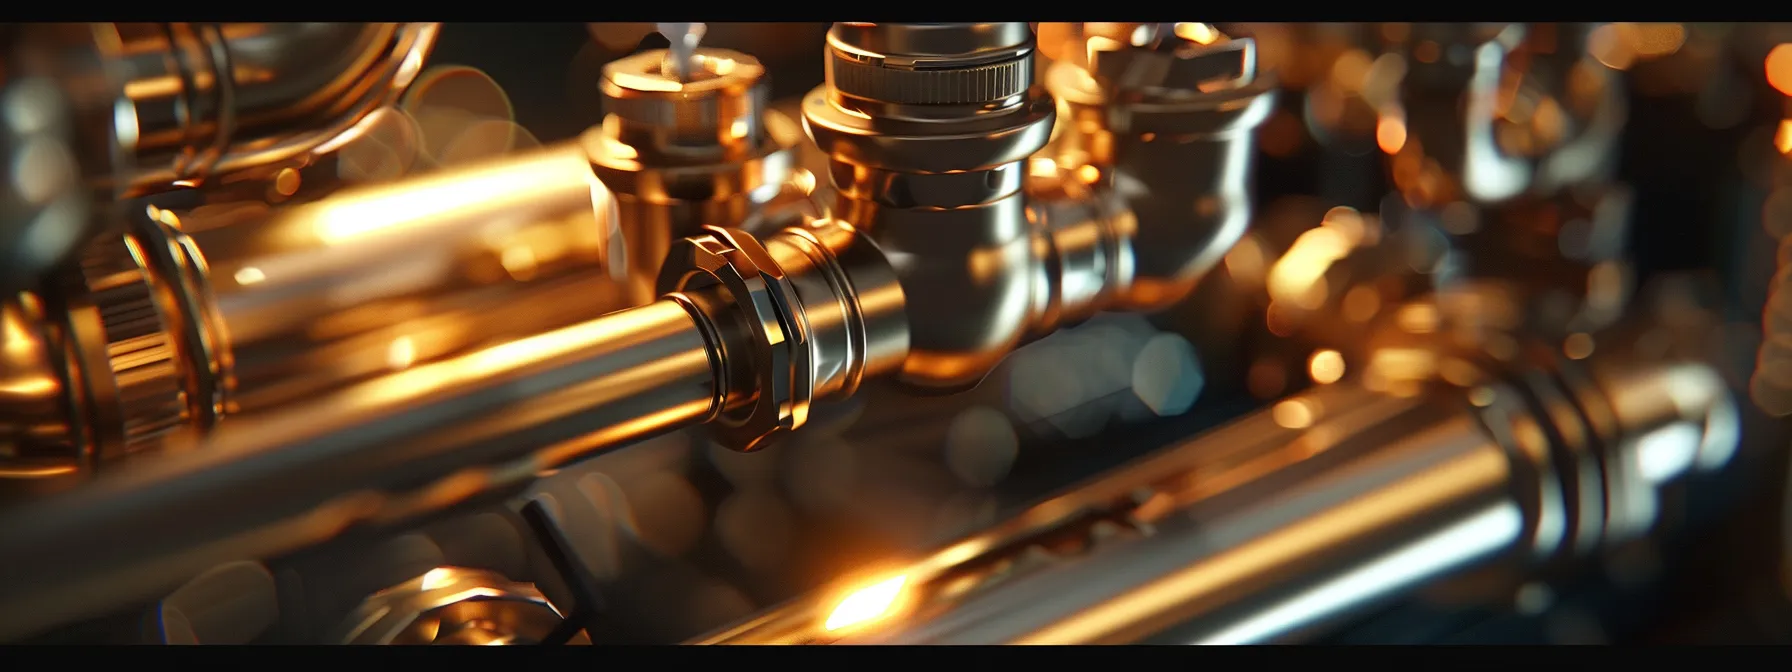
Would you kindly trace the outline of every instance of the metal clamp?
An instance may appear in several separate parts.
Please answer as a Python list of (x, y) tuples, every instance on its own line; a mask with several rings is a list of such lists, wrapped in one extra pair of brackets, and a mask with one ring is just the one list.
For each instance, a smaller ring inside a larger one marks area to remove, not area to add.
[[(728, 293), (747, 324), (756, 395), (744, 406), (729, 409), (725, 403), (715, 422), (719, 438), (728, 446), (746, 453), (763, 446), (765, 440), (782, 431), (792, 430), (803, 425), (813, 398), (813, 370), (809, 334), (794, 287), (782, 269), (757, 240), (744, 233), (706, 225), (705, 234), (676, 242), (657, 282), (662, 294), (720, 286)], [(724, 346), (722, 356), (731, 355)]]

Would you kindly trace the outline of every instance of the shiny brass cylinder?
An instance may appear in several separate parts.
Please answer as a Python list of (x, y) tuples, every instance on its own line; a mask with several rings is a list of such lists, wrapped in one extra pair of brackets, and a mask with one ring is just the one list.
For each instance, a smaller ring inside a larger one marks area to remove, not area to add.
[(19, 174), (0, 195), (0, 293), (28, 287), (90, 237), (114, 224), (112, 201), (302, 164), (352, 138), (377, 109), (394, 102), (419, 72), (436, 36), (435, 23), (67, 23), (18, 25), (0, 33), (9, 71), (0, 78), (0, 94), (14, 119), (0, 136), (0, 153)]
[(695, 235), (703, 225), (774, 230), (816, 213), (807, 199), (815, 177), (796, 165), (796, 148), (779, 139), (794, 136), (794, 122), (768, 107), (768, 76), (761, 64), (749, 55), (723, 49), (697, 49), (682, 78), (664, 70), (670, 61), (666, 51), (648, 51), (606, 64), (600, 88), (606, 106), (604, 123), (582, 137), (599, 176), (616, 193), (622, 244), (627, 246), (629, 296), (639, 303), (655, 298), (654, 281), (674, 239)]
[(327, 540), (354, 526), (393, 523), (527, 485), (543, 469), (714, 417), (724, 402), (725, 365), (717, 339), (740, 339), (738, 322), (717, 322), (702, 311), (722, 312), (723, 301), (713, 292), (696, 292), (400, 371), (268, 413), (235, 418), (198, 441), (178, 444), (138, 468), (105, 475), (90, 485), (8, 510), (0, 545), (8, 570), (0, 585), (0, 639), (9, 639), (155, 597), (229, 558), (273, 558)]
[(203, 298), (198, 306), (210, 329), (219, 413), (257, 412), (338, 389), (347, 384), (489, 344), (547, 332), (634, 304), (620, 285), (627, 278), (614, 199), (594, 173), (581, 145), (566, 144), (395, 183), (342, 192), (317, 202), (280, 210), (254, 204), (208, 206), (180, 215), (158, 210), (156, 227), (189, 255), (188, 267)]
[[(258, 202), (209, 205), (181, 213), (151, 207), (122, 236), (101, 238), (87, 247), (78, 273), (44, 295), (58, 306), (44, 344), (66, 374), (69, 423), (85, 430), (64, 440), (36, 439), (38, 455), (59, 450), (80, 471), (96, 469), (113, 459), (155, 448), (183, 434), (203, 434), (227, 415), (260, 413), (343, 390), (361, 381), (504, 341), (537, 335), (639, 303), (626, 295), (614, 200), (593, 172), (583, 145), (570, 143), (394, 183), (351, 189), (311, 203), (279, 209)], [(44, 473), (22, 465), (12, 474)]]

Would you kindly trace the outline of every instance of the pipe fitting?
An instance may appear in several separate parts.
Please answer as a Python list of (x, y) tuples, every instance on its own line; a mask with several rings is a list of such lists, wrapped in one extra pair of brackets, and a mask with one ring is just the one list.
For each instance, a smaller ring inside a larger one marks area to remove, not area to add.
[(1050, 97), (1033, 83), (1034, 37), (1025, 23), (917, 24), (839, 23), (828, 33), (827, 82), (804, 99), (805, 128), (829, 159), (837, 199), (834, 215), (868, 234), (891, 259), (909, 306), (911, 347), (899, 380), (927, 390), (950, 391), (977, 385), (1026, 335), (1034, 276), (1032, 244), (1022, 188), (1025, 159), (1045, 145), (1057, 113)]
[(1416, 24), (1394, 51), (1399, 56), (1387, 72), (1398, 77), (1395, 100), (1377, 102), (1382, 117), (1398, 124), (1405, 139), (1396, 147), (1387, 148), (1395, 184), (1413, 207), (1438, 207), (1459, 199), (1478, 204), (1499, 204), (1521, 196), (1552, 195), (1572, 186), (1609, 181), (1615, 169), (1612, 157), (1628, 113), (1619, 74), (1590, 57), (1585, 40), (1594, 24)]
[[(678, 241), (660, 276), (659, 287), (697, 316), (709, 338), (719, 374), (716, 405), (721, 411), (712, 423), (720, 444), (748, 452), (763, 447), (768, 439), (804, 425), (812, 402), (849, 397), (865, 379), (898, 368), (908, 353), (907, 313), (899, 280), (880, 251), (853, 229), (831, 219), (810, 226), (791, 228), (760, 241), (743, 231), (710, 227), (708, 234)], [(725, 302), (711, 306), (698, 298), (703, 292), (720, 290)]]
[(1256, 126), (1266, 120), (1274, 105), (1274, 80), (1257, 72), (1254, 40), (1231, 39), (1203, 24), (1126, 24), (1137, 37), (1114, 35), (1114, 24), (1093, 24), (1086, 30), (1087, 61), (1059, 60), (1047, 72), (1046, 85), (1060, 102), (1060, 134), (1046, 154), (1063, 173), (1093, 186), (1120, 194), (1137, 223), (1131, 241), (1133, 271), (1129, 283), (1114, 290), (1111, 307), (1147, 311), (1162, 310), (1181, 302), (1245, 233), (1250, 217), (1249, 186)]
[[(411, 580), (369, 596), (348, 619), (337, 642), (352, 645), (525, 645), (542, 643), (562, 625), (565, 616), (532, 584), (515, 582), (493, 572), (453, 567), (439, 567)], [(590, 644), (588, 636), (581, 631), (571, 643)]]
[(664, 50), (640, 53), (606, 64), (600, 86), (607, 112), (603, 124), (582, 137), (600, 179), (616, 193), (622, 244), (627, 247), (628, 281), (637, 304), (657, 298), (653, 284), (674, 240), (699, 234), (702, 226), (713, 223), (753, 230), (764, 218), (796, 220), (797, 214), (818, 215), (807, 201), (815, 177), (796, 166), (796, 146), (780, 139), (795, 136), (795, 122), (767, 107), (769, 81), (763, 66), (753, 56), (722, 49), (696, 49), (682, 77), (666, 69), (672, 61)]

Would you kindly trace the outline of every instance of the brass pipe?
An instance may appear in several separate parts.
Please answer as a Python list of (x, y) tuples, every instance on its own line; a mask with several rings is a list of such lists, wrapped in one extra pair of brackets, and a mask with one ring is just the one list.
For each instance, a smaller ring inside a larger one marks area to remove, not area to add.
[(353, 137), (374, 111), (395, 101), (421, 69), (436, 36), (436, 23), (88, 23), (15, 26), (3, 37), (13, 66), (0, 82), (0, 92), (25, 115), (0, 136), (0, 153), (34, 176), (19, 193), (5, 192), (0, 218), (0, 291), (9, 294), (30, 284), (96, 232), (110, 228), (111, 209), (97, 205), (256, 170), (303, 163)]
[(110, 179), (125, 196), (325, 153), (379, 108), (392, 104), (421, 70), (440, 27), (432, 23), (119, 23), (103, 39), (110, 44), (123, 83), (120, 97), (110, 105), (120, 150), (129, 163), (116, 169)]
[[(537, 334), (656, 299), (653, 283), (673, 239), (694, 234), (705, 221), (744, 226), (786, 221), (800, 216), (814, 178), (793, 166), (788, 119), (765, 108), (765, 73), (750, 56), (724, 50), (698, 51), (693, 82), (673, 82), (660, 73), (657, 52), (613, 63), (605, 69), (606, 121), (571, 142), (398, 182), (351, 189), (314, 203), (278, 209), (259, 202), (214, 204), (183, 212), (155, 209), (130, 215), (124, 237), (91, 243), (72, 287), (51, 287), (69, 320), (56, 334), (40, 333), (33, 368), (58, 367), (81, 379), (62, 382), (48, 397), (62, 397), (67, 430), (56, 434), (36, 426), (0, 476), (32, 478), (93, 470), (118, 457), (153, 448), (171, 433), (205, 431), (226, 415), (257, 412), (345, 387), (354, 382), (509, 339)], [(387, 34), (367, 28), (364, 39)], [(75, 352), (63, 358), (63, 341)]]
[(622, 445), (674, 427), (703, 422), (722, 410), (719, 389), (727, 379), (714, 339), (733, 337), (695, 309), (720, 300), (704, 293), (694, 293), (386, 376), (264, 416), (237, 417), (201, 441), (69, 492), (10, 512), (0, 544), (5, 569), (0, 593), (0, 639), (14, 639), (60, 623), (103, 615), (120, 604), (149, 600), (227, 558), (272, 558), (324, 541), (355, 525), (399, 520), (530, 481), (539, 471), (601, 448)]
[[(540, 334), (643, 302), (624, 296), (615, 201), (595, 175), (583, 144), (574, 142), (402, 181), (353, 189), (313, 203), (278, 209), (259, 203), (218, 204), (180, 213), (154, 208), (135, 214), (125, 235), (98, 239), (86, 249), (77, 273), (41, 293), (55, 308), (37, 332), (33, 367), (65, 372), (52, 397), (61, 397), (67, 432), (37, 431), (19, 452), (56, 461), (59, 473), (88, 473), (188, 434), (203, 434), (225, 416), (260, 412), (339, 391), (357, 382), (506, 340)], [(53, 475), (42, 468), (8, 462), (6, 476), (23, 479)]]

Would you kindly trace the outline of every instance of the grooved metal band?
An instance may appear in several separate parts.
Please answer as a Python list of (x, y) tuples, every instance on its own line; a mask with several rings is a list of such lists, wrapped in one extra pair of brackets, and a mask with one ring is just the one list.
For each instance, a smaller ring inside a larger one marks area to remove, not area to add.
[(835, 89), (846, 95), (894, 104), (968, 104), (994, 102), (1024, 93), (1033, 83), (1033, 58), (1030, 53), (1014, 60), (963, 69), (928, 70), (903, 70), (870, 65), (846, 59), (836, 54), (830, 54), (828, 77)]
[(143, 256), (132, 239), (119, 235), (95, 244), (83, 260), (82, 275), (103, 327), (109, 366), (117, 386), (125, 453), (135, 452), (183, 423), (187, 416), (186, 398), (177, 367), (174, 339), (154, 297), (154, 289), (143, 263)]
[(668, 127), (681, 130), (698, 130), (719, 128), (720, 122), (720, 102), (714, 98), (683, 101), (637, 98), (612, 98), (605, 101), (607, 112), (637, 123), (658, 127)]
[[(704, 131), (722, 128), (723, 122), (732, 122), (736, 116), (754, 116), (767, 107), (767, 88), (762, 85), (756, 85), (743, 92), (712, 92), (707, 97), (676, 100), (661, 98), (631, 98), (607, 97), (604, 101), (606, 112), (636, 123), (685, 131)], [(730, 118), (724, 119), (725, 112)]]

